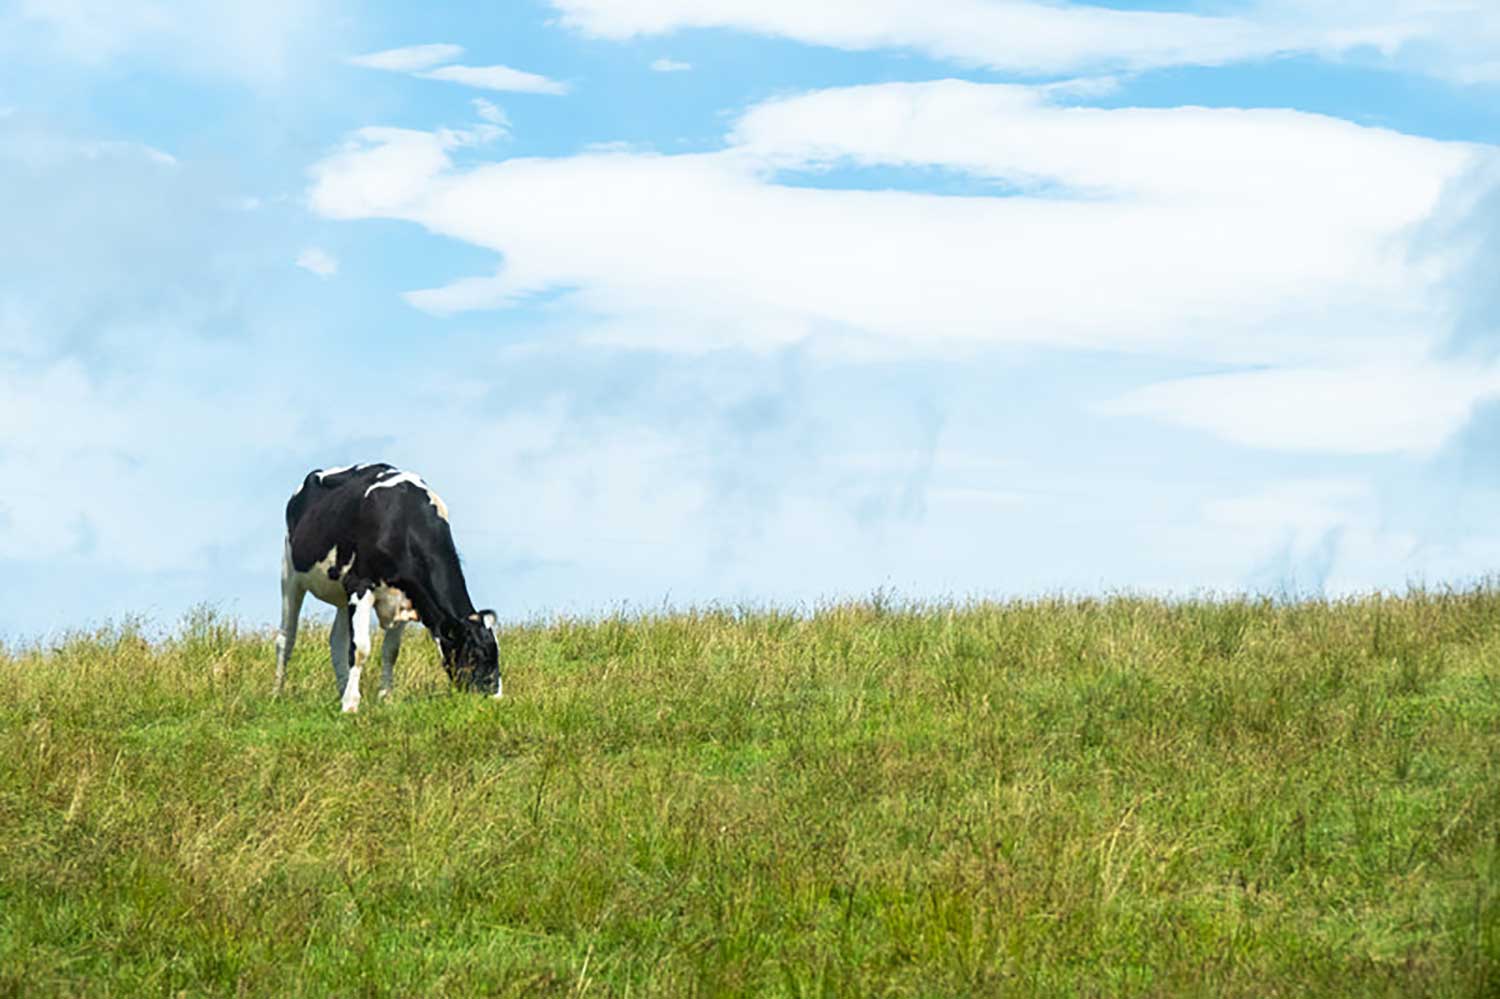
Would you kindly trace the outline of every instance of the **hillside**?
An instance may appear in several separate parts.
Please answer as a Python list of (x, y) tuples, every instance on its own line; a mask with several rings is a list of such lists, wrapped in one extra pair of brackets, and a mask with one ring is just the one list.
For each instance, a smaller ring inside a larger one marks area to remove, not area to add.
[(154, 645), (130, 626), (0, 655), (0, 995), (672, 996), (677, 995), (1479, 996), (1500, 994), (1500, 590), (1335, 603), (1079, 601), (913, 608), (879, 600), (800, 614), (718, 611), (515, 626), (504, 638), (505, 702), (450, 693), (429, 642), (408, 638), (391, 703), (378, 702), (369, 669), (361, 715), (338, 715), (323, 632), (305, 628), (283, 699), (271, 699), (272, 641), (201, 612)]

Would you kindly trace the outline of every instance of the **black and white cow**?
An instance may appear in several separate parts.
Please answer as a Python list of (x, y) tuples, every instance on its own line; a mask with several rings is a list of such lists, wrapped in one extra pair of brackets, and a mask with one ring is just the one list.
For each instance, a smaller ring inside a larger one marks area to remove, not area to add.
[(330, 643), (336, 682), (345, 712), (358, 711), (361, 668), (369, 657), (372, 610), (384, 630), (381, 695), (386, 697), (392, 689), (394, 665), (406, 623), (419, 620), (438, 643), (445, 669), (456, 685), (500, 697), (502, 693), (495, 612), (476, 610), (469, 596), (451, 533), (446, 506), (418, 475), (383, 464), (363, 464), (311, 472), (286, 506), (287, 531), (281, 580), (282, 619), (277, 641), (276, 693), (280, 693), (296, 637), (301, 606), (307, 592), (338, 608)]

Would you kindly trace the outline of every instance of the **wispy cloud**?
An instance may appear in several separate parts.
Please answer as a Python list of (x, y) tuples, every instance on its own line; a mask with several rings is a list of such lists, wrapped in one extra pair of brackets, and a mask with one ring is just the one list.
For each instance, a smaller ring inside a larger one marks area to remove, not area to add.
[(179, 165), (178, 159), (171, 154), (142, 143), (115, 141), (93, 141), (83, 143), (78, 146), (79, 151), (88, 158), (123, 157), (143, 157), (161, 166), (174, 167)]
[(503, 108), (483, 98), (475, 98), (472, 103), (476, 113), (482, 120), (498, 127), (508, 130), (511, 124), (509, 117)]
[(322, 278), (326, 279), (336, 274), (339, 268), (339, 261), (327, 251), (318, 247), (309, 247), (301, 251), (296, 260), (296, 265)]
[(375, 52), (350, 58), (349, 63), (360, 67), (406, 73), (419, 78), (452, 82), (480, 89), (526, 93), (560, 95), (568, 93), (570, 88), (565, 84), (542, 75), (502, 65), (472, 66), (450, 63), (464, 53), (463, 47), (454, 44), (438, 43), (411, 46)]
[(1437, 552), (1437, 546), (1423, 546), (1419, 535), (1391, 522), (1373, 482), (1359, 478), (1323, 478), (1272, 480), (1237, 495), (1216, 497), (1203, 504), (1198, 521), (1170, 533), (1176, 543), (1206, 551), (1217, 550), (1251, 566), (1234, 588), (1248, 587), (1254, 592), (1290, 597), (1323, 597), (1365, 592), (1374, 584), (1393, 590), (1422, 579), (1423, 557), (1450, 560), (1452, 552)]
[(414, 74), (423, 78), (457, 83), (476, 88), (500, 91), (555, 95), (566, 95), (570, 89), (567, 85), (544, 76), (501, 65), (481, 66), (449, 65), (436, 69)]
[(415, 72), (450, 62), (463, 54), (463, 47), (455, 44), (436, 43), (409, 46), (354, 56), (347, 60), (350, 64), (362, 67), (401, 72)]
[(1500, 368), (1463, 366), (1414, 359), (1406, 364), (1352, 364), (1346, 367), (1315, 369), (1289, 367), (1179, 380), (1151, 385), (1101, 406), (1101, 412), (1149, 416), (1208, 432), (1245, 446), (1295, 452), (1318, 453), (1431, 455), (1464, 425), (1479, 404), (1500, 394)]
[(1429, 71), (1459, 79), (1485, 80), (1493, 77), (1495, 45), (1500, 43), (1500, 11), (1488, 0), (1390, 0), (1377, 4), (1330, 0), (1315, 5), (1273, 0), (1237, 6), (1233, 15), (1111, 9), (1093, 5), (1022, 0), (936, 0), (916, 6), (904, 0), (825, 0), (813, 6), (799, 0), (550, 0), (567, 25), (592, 36), (620, 39), (663, 34), (690, 28), (728, 28), (850, 50), (905, 48), (962, 64), (1030, 74), (1070, 74), (1108, 69), (1136, 70), (1179, 65), (1216, 65), (1293, 53), (1339, 56), (1360, 51), (1405, 58)]
[(34, 57), (38, 51), (85, 65), (100, 65), (130, 57), (148, 57), (157, 65), (205, 76), (226, 77), (261, 87), (278, 88), (307, 71), (303, 56), (327, 46), (341, 17), (343, 0), (228, 0), (207, 5), (193, 0), (158, 0), (122, 3), (111, 0), (23, 0), (0, 7), (0, 56), (11, 61)]
[(847, 49), (910, 48), (969, 64), (1032, 73), (1064, 73), (1102, 66), (1137, 68), (1193, 61), (1220, 62), (1277, 52), (1291, 43), (1244, 18), (1130, 11), (1036, 2), (994, 2), (990, 0), (942, 0), (915, 6), (903, 0), (826, 0), (814, 6), (795, 0), (554, 0), (565, 24), (592, 35), (618, 39), (666, 33), (685, 28), (725, 27)]
[(650, 67), (654, 72), (669, 73), (689, 71), (694, 67), (689, 63), (667, 58), (658, 58), (651, 63)]

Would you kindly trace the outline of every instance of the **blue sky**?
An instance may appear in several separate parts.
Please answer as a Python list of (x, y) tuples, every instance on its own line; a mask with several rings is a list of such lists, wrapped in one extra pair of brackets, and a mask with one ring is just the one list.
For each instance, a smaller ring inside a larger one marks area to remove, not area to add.
[(421, 472), (449, 503), (476, 601), (511, 618), (712, 602), (800, 605), (884, 589), (920, 599), (1105, 592), (1339, 594), (1470, 582), (1500, 568), (1500, 10), (1487, 0), (1040, 3), (1016, 0), (545, 0), (427, 5), (321, 0), (228, 0), (211, 11), (185, 0), (0, 1), (0, 390), (0, 636), (19, 640), (141, 613), (164, 624), (205, 600), (257, 626), (274, 620), (284, 500), (310, 468), (381, 459)]

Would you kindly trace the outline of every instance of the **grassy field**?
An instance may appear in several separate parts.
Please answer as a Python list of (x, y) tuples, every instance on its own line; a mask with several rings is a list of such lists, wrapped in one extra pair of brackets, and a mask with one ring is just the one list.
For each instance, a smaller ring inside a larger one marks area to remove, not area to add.
[(1422, 996), (1500, 996), (1500, 590), (1337, 603), (1073, 601), (910, 608), (878, 600), (808, 614), (708, 612), (515, 626), (505, 637), (506, 701), (449, 693), (429, 641), (409, 638), (390, 703), (368, 696), (358, 718), (338, 715), (324, 636), (305, 628), (284, 698), (272, 700), (272, 640), (199, 613), (168, 641), (149, 644), (130, 626), (0, 654), (0, 995), (680, 996)]

